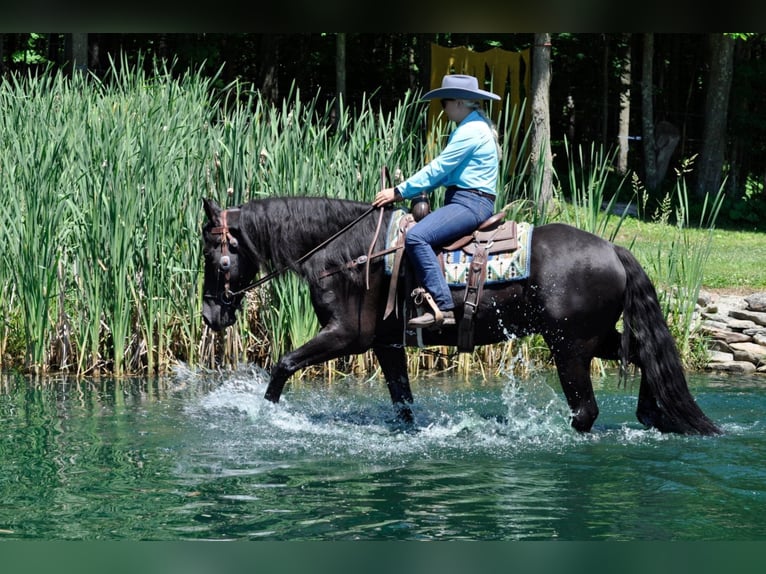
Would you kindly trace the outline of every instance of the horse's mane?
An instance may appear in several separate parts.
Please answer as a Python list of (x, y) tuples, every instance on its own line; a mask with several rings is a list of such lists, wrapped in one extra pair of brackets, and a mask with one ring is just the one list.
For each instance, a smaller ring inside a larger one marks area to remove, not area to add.
[[(241, 224), (244, 228), (244, 234), (251, 242), (258, 264), (267, 268), (289, 268), (303, 276), (310, 283), (316, 282), (323, 271), (338, 269), (355, 282), (362, 282), (363, 276), (358, 269), (350, 270), (344, 265), (368, 251), (378, 223), (379, 210), (375, 210), (355, 224), (327, 245), (299, 264), (295, 262), (372, 208), (368, 203), (333, 198), (290, 196), (255, 200), (241, 206)], [(391, 210), (386, 210), (381, 227), (377, 245), (383, 245)]]

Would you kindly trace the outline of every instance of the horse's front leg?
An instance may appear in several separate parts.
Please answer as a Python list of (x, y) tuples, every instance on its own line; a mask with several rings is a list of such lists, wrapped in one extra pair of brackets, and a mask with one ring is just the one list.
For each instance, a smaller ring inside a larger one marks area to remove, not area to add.
[(410, 405), (413, 401), (407, 369), (405, 348), (400, 345), (378, 345), (373, 349), (383, 372), (393, 405), (400, 421), (410, 424), (414, 421)]
[(369, 340), (357, 330), (350, 330), (336, 324), (330, 324), (321, 329), (315, 337), (300, 347), (283, 355), (272, 368), (270, 380), (265, 393), (265, 399), (277, 403), (289, 378), (298, 370), (343, 356), (363, 352), (369, 348)]

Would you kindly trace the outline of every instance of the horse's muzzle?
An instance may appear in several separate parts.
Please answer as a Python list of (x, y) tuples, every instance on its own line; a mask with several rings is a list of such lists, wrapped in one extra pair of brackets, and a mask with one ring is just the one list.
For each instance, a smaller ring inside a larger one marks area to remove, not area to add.
[(214, 331), (218, 332), (223, 330), (236, 322), (236, 311), (238, 307), (236, 298), (230, 299), (223, 303), (212, 297), (203, 297), (202, 314), (203, 320), (208, 327)]

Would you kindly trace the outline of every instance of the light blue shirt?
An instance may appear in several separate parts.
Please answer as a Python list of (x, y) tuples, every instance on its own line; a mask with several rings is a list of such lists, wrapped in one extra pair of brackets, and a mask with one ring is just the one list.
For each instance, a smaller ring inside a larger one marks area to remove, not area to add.
[(405, 181), (396, 186), (404, 199), (409, 199), (423, 192), (430, 192), (438, 186), (454, 186), (465, 189), (473, 189), (495, 195), (498, 176), (498, 156), (496, 143), (491, 129), (487, 122), (478, 111), (473, 111), (462, 121), (450, 135), (447, 145), (437, 157)]

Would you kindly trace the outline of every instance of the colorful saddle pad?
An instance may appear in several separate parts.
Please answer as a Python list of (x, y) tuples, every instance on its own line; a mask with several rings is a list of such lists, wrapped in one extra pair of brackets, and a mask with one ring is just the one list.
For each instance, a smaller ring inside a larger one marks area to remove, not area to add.
[[(486, 284), (509, 282), (529, 277), (531, 240), (534, 225), (524, 222), (517, 222), (517, 231), (519, 248), (510, 252), (489, 253), (487, 260), (487, 277)], [(460, 249), (443, 253), (445, 275), (448, 285), (455, 287), (465, 286), (468, 270), (472, 257)], [(395, 247), (401, 219), (408, 213), (403, 209), (396, 209), (393, 213), (387, 232), (387, 247)], [(387, 275), (392, 273), (395, 255), (391, 253), (385, 256), (385, 268)]]

